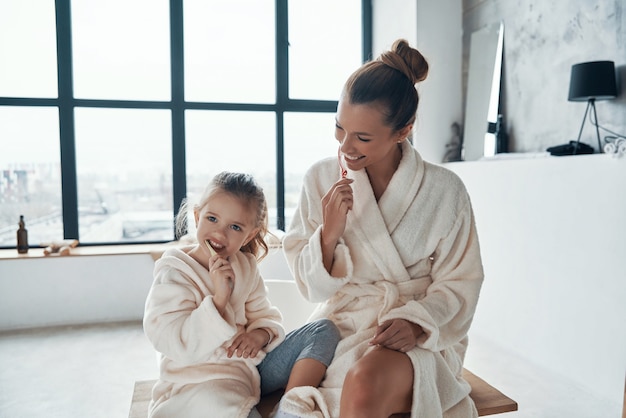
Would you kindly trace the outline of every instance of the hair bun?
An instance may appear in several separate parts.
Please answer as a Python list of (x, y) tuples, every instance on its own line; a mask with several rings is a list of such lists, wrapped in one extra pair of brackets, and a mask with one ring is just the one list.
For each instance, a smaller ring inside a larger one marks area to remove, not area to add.
[(429, 66), (426, 60), (422, 54), (416, 49), (409, 46), (408, 42), (404, 39), (397, 39), (394, 43), (389, 51), (383, 52), (378, 59), (386, 65), (399, 71), (406, 75), (413, 85), (427, 78)]

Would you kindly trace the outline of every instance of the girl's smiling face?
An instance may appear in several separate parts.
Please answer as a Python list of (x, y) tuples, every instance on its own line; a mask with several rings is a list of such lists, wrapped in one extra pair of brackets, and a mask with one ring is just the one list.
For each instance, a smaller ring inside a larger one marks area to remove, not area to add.
[(259, 229), (255, 224), (255, 211), (246, 204), (246, 202), (230, 193), (219, 190), (210, 197), (204, 207), (193, 209), (197, 227), (196, 235), (200, 251), (206, 252), (206, 261), (211, 257), (210, 251), (204, 243), (208, 240), (215, 251), (222, 257), (226, 258), (238, 251), (254, 237)]

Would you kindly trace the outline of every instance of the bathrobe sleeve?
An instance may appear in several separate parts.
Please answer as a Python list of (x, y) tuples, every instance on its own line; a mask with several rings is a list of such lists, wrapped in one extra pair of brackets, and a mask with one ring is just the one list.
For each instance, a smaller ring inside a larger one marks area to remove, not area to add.
[(323, 173), (338, 173), (338, 167), (333, 170), (333, 166), (329, 160), (322, 160), (310, 168), (305, 176), (298, 207), (288, 231), (283, 240), (284, 253), (291, 271), (302, 295), (308, 300), (315, 303), (325, 301), (330, 298), (345, 284), (349, 281), (353, 273), (353, 266), (349, 249), (342, 238), (335, 249), (333, 267), (330, 275), (324, 267), (321, 256), (322, 252), (321, 248), (322, 198), (327, 191), (337, 179), (336, 175), (323, 175)]
[[(178, 258), (170, 257), (166, 253), (155, 264), (153, 284), (147, 299), (144, 317), (144, 330), (156, 350), (179, 364), (195, 364), (207, 360), (217, 348), (236, 334), (237, 328), (234, 321), (229, 322), (220, 315), (213, 302), (213, 296), (208, 291), (204, 291), (200, 276), (188, 265)], [(234, 319), (233, 309), (227, 306), (225, 317)]]

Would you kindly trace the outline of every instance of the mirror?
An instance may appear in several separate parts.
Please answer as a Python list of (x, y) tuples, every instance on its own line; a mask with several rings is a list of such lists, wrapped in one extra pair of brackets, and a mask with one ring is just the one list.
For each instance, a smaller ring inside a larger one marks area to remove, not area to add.
[(487, 27), (472, 33), (470, 43), (466, 104), (463, 137), (463, 160), (468, 161), (478, 160), (484, 157), (494, 156), (497, 150), (497, 146), (493, 128), (497, 122), (499, 105), (501, 72), (503, 51), (503, 38), (504, 26), (502, 22), (495, 25)]

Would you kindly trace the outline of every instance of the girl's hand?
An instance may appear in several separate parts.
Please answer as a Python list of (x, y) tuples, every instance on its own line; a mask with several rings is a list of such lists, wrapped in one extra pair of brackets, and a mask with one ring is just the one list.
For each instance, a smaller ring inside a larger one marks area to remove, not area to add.
[(249, 358), (254, 358), (262, 347), (263, 348), (268, 342), (270, 338), (269, 332), (263, 329), (255, 329), (249, 332), (245, 332), (236, 337), (232, 344), (228, 349), (227, 355), (230, 359), (234, 353), (238, 357)]
[(235, 278), (234, 272), (230, 263), (227, 259), (221, 257), (216, 255), (211, 257), (209, 260), (209, 274), (215, 289), (215, 292), (213, 298), (214, 303), (220, 314), (223, 314), (224, 309), (230, 298), (234, 284)]
[(336, 243), (343, 234), (345, 229), (348, 212), (352, 209), (353, 201), (353, 191), (350, 185), (355, 180), (347, 178), (342, 178), (334, 184), (322, 198), (323, 214), (323, 219), (322, 234), (323, 244), (328, 243)]
[(393, 319), (385, 322), (378, 326), (375, 337), (370, 341), (370, 345), (379, 345), (396, 351), (407, 352), (414, 348), (417, 344), (418, 337), (424, 333), (422, 327), (418, 325), (403, 319)]

